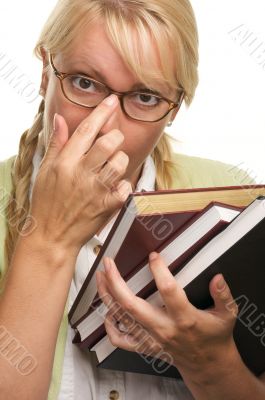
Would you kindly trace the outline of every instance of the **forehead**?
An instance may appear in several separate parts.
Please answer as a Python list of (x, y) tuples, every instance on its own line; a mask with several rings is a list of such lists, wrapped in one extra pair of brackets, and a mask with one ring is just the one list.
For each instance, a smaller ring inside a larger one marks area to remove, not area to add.
[[(86, 72), (85, 67), (89, 74), (89, 68), (97, 71), (101, 76), (105, 77), (106, 83), (113, 87), (110, 82), (117, 81), (120, 87), (115, 89), (123, 91), (128, 83), (131, 86), (141, 83), (149, 87), (169, 93), (170, 88), (163, 75), (158, 51), (154, 41), (151, 36), (145, 38), (144, 43), (138, 39), (136, 34), (132, 33), (133, 40), (126, 42), (125, 50), (117, 47), (101, 22), (96, 22), (91, 25), (83, 29), (71, 44), (66, 53), (62, 57), (69, 67), (74, 68), (82, 67), (82, 72)], [(130, 60), (133, 54), (133, 61)], [(127, 51), (130, 53), (128, 57)]]

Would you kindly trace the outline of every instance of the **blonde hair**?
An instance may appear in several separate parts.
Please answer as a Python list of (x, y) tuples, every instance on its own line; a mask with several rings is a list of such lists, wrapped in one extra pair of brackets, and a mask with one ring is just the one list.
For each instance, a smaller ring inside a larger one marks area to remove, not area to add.
[[(42, 61), (42, 49), (54, 53), (67, 53), (82, 30), (94, 21), (104, 20), (105, 27), (113, 44), (127, 66), (143, 82), (147, 84), (162, 79), (171, 88), (178, 90), (184, 90), (186, 104), (190, 105), (194, 96), (198, 81), (198, 36), (196, 22), (190, 0), (59, 0), (45, 24), (34, 50), (35, 55)], [(23, 217), (18, 210), (23, 210), (26, 219), (25, 210), (29, 211), (29, 192), (30, 180), (33, 168), (32, 161), (36, 148), (39, 134), (43, 129), (44, 135), (44, 142), (48, 143), (49, 130), (46, 125), (45, 110), (45, 102), (42, 101), (32, 127), (22, 135), (12, 174), (13, 188), (7, 210), (8, 215), (14, 215), (17, 220), (21, 219), (21, 227), (23, 223)], [(172, 183), (172, 174), (171, 147), (168, 136), (164, 134), (152, 154), (157, 172), (156, 189), (168, 189)], [(9, 265), (15, 244), (18, 237), (18, 228), (13, 224), (7, 226), (6, 247), (7, 265)], [(150, 44), (150, 37), (156, 45), (160, 59), (161, 69), (157, 70)], [(174, 62), (174, 70), (168, 61), (170, 54)]]

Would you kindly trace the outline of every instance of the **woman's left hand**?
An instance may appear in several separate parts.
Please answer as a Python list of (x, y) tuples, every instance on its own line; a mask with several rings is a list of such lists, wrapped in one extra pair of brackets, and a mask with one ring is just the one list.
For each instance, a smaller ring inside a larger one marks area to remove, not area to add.
[(233, 338), (233, 330), (238, 311), (237, 305), (234, 301), (228, 286), (220, 274), (216, 275), (210, 283), (210, 292), (214, 302), (214, 307), (206, 310), (199, 310), (190, 303), (184, 291), (178, 284), (158, 253), (151, 253), (149, 259), (149, 265), (165, 307), (157, 307), (134, 295), (120, 275), (113, 260), (109, 258), (104, 258), (105, 272), (97, 272), (97, 281), (99, 296), (108, 307), (109, 311), (105, 320), (105, 326), (111, 343), (116, 347), (156, 357), (176, 366), (182, 375), (193, 376), (202, 372), (205, 374), (220, 365), (225, 369), (233, 364), (228, 360), (233, 360), (234, 355), (239, 356)]

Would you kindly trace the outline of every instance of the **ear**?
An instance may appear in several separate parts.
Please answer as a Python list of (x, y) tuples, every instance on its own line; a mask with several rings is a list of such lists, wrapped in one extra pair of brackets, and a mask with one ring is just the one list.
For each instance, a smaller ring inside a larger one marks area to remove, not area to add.
[(46, 50), (42, 47), (41, 50), (42, 59), (43, 63), (42, 75), (40, 89), (40, 95), (44, 97), (45, 99), (45, 95), (47, 90), (49, 79), (48, 73), (47, 70), (47, 66), (49, 65), (48, 54)]
[(170, 115), (169, 123), (171, 123), (172, 124), (177, 114), (178, 110), (173, 110), (171, 114)]
[(171, 111), (168, 117), (167, 126), (171, 126), (177, 114), (178, 110), (175, 109)]

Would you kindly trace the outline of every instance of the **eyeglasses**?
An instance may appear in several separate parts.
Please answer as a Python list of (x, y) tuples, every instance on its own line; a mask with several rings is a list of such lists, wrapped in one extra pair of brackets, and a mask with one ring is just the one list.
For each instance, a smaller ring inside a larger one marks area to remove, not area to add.
[(121, 107), (125, 115), (135, 120), (146, 122), (156, 122), (161, 120), (166, 117), (171, 110), (176, 109), (178, 111), (184, 98), (185, 93), (181, 90), (179, 100), (176, 102), (153, 93), (154, 92), (148, 89), (141, 91), (115, 92), (106, 85), (94, 79), (82, 74), (72, 74), (59, 72), (54, 65), (52, 54), (49, 54), (50, 63), (57, 78), (59, 79), (62, 91), (65, 97), (71, 102), (77, 105), (87, 108), (95, 108), (107, 97), (111, 94), (117, 95), (120, 101)]

